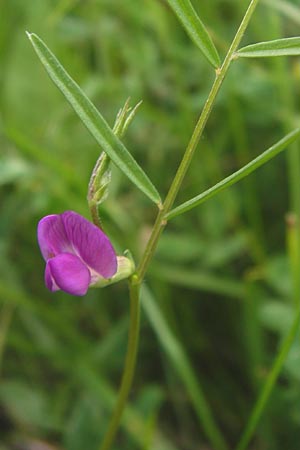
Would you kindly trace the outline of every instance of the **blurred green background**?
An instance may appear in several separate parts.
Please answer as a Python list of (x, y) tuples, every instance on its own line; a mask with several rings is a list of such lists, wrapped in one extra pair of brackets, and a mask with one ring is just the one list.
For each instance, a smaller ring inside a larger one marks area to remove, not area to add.
[[(129, 96), (133, 104), (144, 100), (124, 140), (164, 198), (214, 78), (214, 73), (163, 0), (2, 0), (0, 19), (0, 369), (0, 449), (45, 450), (47, 445), (66, 450), (97, 450), (112, 410), (122, 371), (126, 346), (129, 306), (126, 282), (100, 290), (91, 290), (85, 298), (73, 298), (65, 294), (47, 292), (43, 280), (44, 263), (36, 243), (36, 224), (42, 216), (71, 209), (88, 217), (86, 195), (88, 180), (100, 149), (47, 76), (26, 37), (25, 30), (39, 34), (112, 125), (118, 110)], [(188, 382), (192, 377), (202, 390), (231, 448), (240, 437), (260, 387), (265, 381), (281, 340), (290, 327), (295, 307), (293, 289), (300, 275), (292, 264), (295, 259), (296, 220), (300, 188), (298, 144), (243, 181), (194, 210), (172, 221), (164, 234), (146, 280), (138, 363), (132, 394), (114, 450), (211, 450), (199, 418), (196, 388)], [(299, 123), (300, 58), (250, 60), (233, 62), (177, 201), (178, 204), (201, 192), (265, 150)], [(300, 434), (300, 338), (296, 339), (250, 449), (297, 450)], [(105, 227), (119, 253), (129, 248), (138, 262), (156, 213), (155, 208), (118, 170), (114, 170), (110, 196), (101, 210)], [(299, 35), (300, 1), (273, 1), (260, 2), (242, 44)], [(247, 0), (193, 0), (223, 58), (248, 5)]]

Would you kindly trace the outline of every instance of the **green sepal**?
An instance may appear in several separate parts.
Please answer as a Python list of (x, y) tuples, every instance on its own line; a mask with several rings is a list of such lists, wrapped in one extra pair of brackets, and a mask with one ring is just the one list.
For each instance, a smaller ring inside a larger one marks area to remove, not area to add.
[(134, 273), (135, 269), (135, 264), (133, 260), (129, 251), (128, 250), (123, 254), (129, 256), (117, 256), (118, 268), (116, 274), (112, 277), (108, 279), (102, 278), (96, 283), (90, 287), (96, 288), (105, 287), (109, 285), (114, 284), (124, 279), (128, 278)]

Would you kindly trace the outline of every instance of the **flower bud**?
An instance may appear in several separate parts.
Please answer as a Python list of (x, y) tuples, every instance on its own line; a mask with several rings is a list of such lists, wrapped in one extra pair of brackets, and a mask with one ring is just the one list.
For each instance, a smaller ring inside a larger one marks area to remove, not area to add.
[(102, 152), (95, 166), (90, 179), (88, 191), (88, 199), (89, 205), (93, 204), (98, 206), (100, 204), (107, 198), (108, 194), (108, 187), (111, 180), (111, 176), (110, 159), (106, 154), (107, 153)]

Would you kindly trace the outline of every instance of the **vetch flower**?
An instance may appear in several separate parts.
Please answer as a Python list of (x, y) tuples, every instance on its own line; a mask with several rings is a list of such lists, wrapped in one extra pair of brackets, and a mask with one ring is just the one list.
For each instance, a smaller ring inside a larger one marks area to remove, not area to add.
[(72, 211), (67, 211), (63, 213), (55, 215), (49, 215), (41, 219), (38, 225), (38, 242), (43, 256), (46, 262), (45, 277), (45, 282), (48, 289), (52, 291), (62, 290), (70, 294), (80, 296), (85, 295), (89, 287), (97, 284), (102, 285), (109, 284), (110, 279), (116, 274), (118, 266), (117, 256), (109, 239), (99, 228), (77, 213)]

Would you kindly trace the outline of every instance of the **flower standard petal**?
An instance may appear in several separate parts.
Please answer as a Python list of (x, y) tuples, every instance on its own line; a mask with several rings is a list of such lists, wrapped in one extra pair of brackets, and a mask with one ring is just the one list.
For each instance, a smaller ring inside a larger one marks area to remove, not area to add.
[(117, 257), (109, 238), (96, 226), (80, 215), (72, 211), (67, 211), (61, 215), (68, 241), (72, 244), (76, 254), (82, 259), (85, 264), (104, 278), (110, 278), (117, 272)]
[(48, 215), (41, 219), (38, 224), (37, 237), (38, 235), (38, 242), (43, 256), (46, 261), (50, 258), (59, 254), (60, 253), (68, 251), (70, 247), (64, 225), (61, 218), (61, 215)]
[(67, 253), (62, 253), (57, 256), (48, 260), (45, 275), (46, 286), (53, 291), (60, 289), (72, 295), (82, 296), (86, 294), (90, 283), (91, 277), (89, 269), (85, 265), (78, 256)]

